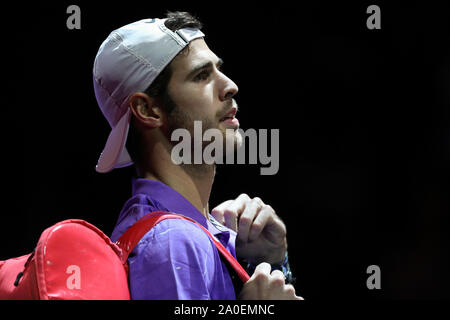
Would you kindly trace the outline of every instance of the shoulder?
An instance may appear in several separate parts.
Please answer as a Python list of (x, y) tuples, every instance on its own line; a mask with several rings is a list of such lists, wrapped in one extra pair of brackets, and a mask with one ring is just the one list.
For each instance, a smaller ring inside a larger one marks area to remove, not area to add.
[(117, 241), (122, 234), (130, 227), (134, 224), (142, 217), (148, 213), (161, 210), (166, 211), (165, 207), (161, 207), (159, 203), (155, 202), (156, 203), (151, 202), (149, 198), (146, 195), (138, 194), (135, 195), (125, 203), (121, 211), (117, 222), (111, 235), (111, 239), (113, 242)]
[(156, 225), (142, 238), (137, 247), (137, 251), (141, 251), (145, 250), (148, 253), (163, 255), (169, 251), (175, 256), (185, 255), (191, 253), (202, 252), (210, 256), (214, 255), (214, 249), (215, 245), (205, 231), (199, 226), (190, 221), (182, 219), (166, 219)]

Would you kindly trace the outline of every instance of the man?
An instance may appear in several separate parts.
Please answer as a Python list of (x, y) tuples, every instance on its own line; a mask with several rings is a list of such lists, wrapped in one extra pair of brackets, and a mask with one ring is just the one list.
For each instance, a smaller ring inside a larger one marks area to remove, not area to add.
[[(132, 225), (146, 213), (159, 210), (169, 211), (194, 219), (213, 234), (233, 256), (247, 263), (250, 269), (255, 269), (251, 278), (236, 292), (227, 266), (221, 259), (212, 241), (201, 228), (186, 220), (164, 220), (148, 232), (129, 257), (131, 298), (136, 299), (299, 299), (293, 286), (285, 283), (287, 257), (286, 227), (271, 207), (259, 199), (242, 194), (234, 200), (227, 201), (210, 211), (208, 203), (215, 173), (215, 165), (201, 164), (175, 164), (170, 157), (174, 144), (170, 135), (176, 128), (183, 128), (193, 132), (194, 121), (201, 121), (204, 130), (212, 128), (220, 130), (224, 138), (238, 146), (242, 138), (237, 130), (239, 126), (236, 117), (237, 105), (233, 97), (238, 91), (237, 86), (220, 71), (221, 61), (206, 45), (199, 21), (186, 12), (167, 13), (167, 19), (144, 19), (113, 31), (101, 46), (94, 62), (94, 87), (99, 106), (113, 128), (97, 166), (97, 171), (105, 172), (134, 163), (139, 178), (133, 179), (133, 195), (123, 207), (111, 238), (114, 242)], [(235, 130), (233, 135), (225, 135), (225, 129)]]

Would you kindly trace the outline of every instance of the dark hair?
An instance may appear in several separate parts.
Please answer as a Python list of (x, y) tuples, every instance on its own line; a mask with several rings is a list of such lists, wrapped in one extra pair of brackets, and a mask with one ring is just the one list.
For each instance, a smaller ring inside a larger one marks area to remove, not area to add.
[[(171, 114), (175, 107), (175, 104), (171, 98), (167, 89), (172, 73), (170, 62), (144, 92), (149, 96), (153, 98), (158, 99), (167, 115)], [(202, 24), (198, 19), (188, 12), (179, 12), (181, 11), (171, 12), (169, 11), (165, 14), (167, 19), (164, 23), (167, 28), (174, 32), (180, 29), (190, 27), (200, 29), (202, 28)], [(132, 115), (130, 122), (130, 126), (126, 144), (126, 148), (131, 158), (135, 162), (139, 160), (140, 152), (140, 134), (134, 124), (134, 118)], [(180, 53), (184, 52), (189, 47), (185, 47)]]

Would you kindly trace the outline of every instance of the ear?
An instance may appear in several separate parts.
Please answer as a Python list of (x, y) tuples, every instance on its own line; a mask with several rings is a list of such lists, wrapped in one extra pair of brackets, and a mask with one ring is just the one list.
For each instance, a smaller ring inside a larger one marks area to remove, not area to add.
[(155, 98), (150, 97), (146, 94), (141, 92), (136, 92), (130, 97), (129, 102), (129, 106), (131, 111), (137, 120), (140, 124), (150, 128), (155, 128), (163, 126), (164, 120), (164, 113), (158, 102)]

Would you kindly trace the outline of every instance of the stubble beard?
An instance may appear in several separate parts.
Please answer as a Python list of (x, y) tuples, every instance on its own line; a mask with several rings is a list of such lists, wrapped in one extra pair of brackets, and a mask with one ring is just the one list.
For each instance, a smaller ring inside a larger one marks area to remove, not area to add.
[[(194, 139), (202, 139), (204, 132), (209, 129), (217, 129), (222, 133), (223, 143), (223, 154), (225, 160), (226, 152), (232, 151), (235, 155), (242, 142), (242, 137), (238, 129), (230, 129), (227, 130), (220, 126), (219, 121), (217, 120), (212, 120), (208, 118), (199, 119), (195, 119), (188, 113), (174, 103), (172, 107), (172, 111), (168, 116), (168, 140), (172, 142), (171, 137), (174, 130), (182, 128), (187, 130), (190, 134), (191, 140), (191, 155), (195, 154), (194, 153), (193, 147), (195, 143)], [(180, 164), (184, 169), (196, 174), (203, 174), (211, 170), (211, 168), (215, 170), (216, 164), (212, 164), (212, 165), (204, 163), (198, 164), (194, 164), (192, 160), (190, 164)], [(202, 121), (202, 136), (197, 138), (194, 134), (194, 121)], [(202, 151), (210, 143), (210, 141), (202, 141)], [(226, 148), (227, 144), (232, 144), (234, 148)], [(227, 131), (232, 132), (229, 130), (233, 130), (233, 134), (227, 134)], [(173, 141), (172, 147), (176, 144)]]

